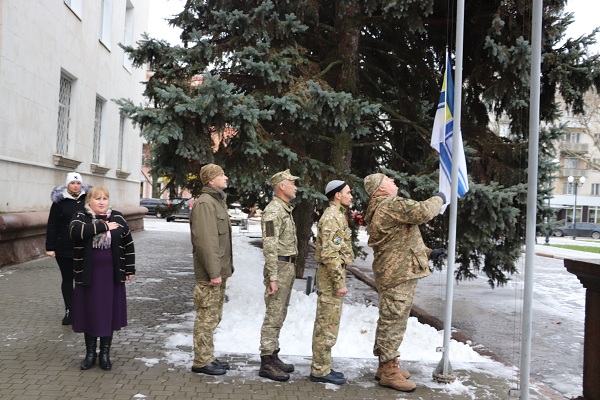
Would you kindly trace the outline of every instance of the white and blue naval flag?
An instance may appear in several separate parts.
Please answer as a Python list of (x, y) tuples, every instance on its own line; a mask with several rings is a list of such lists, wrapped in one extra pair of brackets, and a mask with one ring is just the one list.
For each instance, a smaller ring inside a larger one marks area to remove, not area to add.
[[(444, 193), (446, 197), (446, 203), (442, 208), (441, 213), (443, 213), (451, 200), (451, 186), (453, 131), (454, 93), (454, 88), (449, 57), (447, 55), (446, 60), (446, 69), (444, 75), (444, 79), (434, 122), (431, 141), (431, 146), (438, 151), (440, 157), (439, 191)], [(460, 144), (459, 150), (457, 155), (458, 165), (458, 197), (463, 196), (469, 189), (465, 156), (461, 133), (459, 128), (457, 140)]]

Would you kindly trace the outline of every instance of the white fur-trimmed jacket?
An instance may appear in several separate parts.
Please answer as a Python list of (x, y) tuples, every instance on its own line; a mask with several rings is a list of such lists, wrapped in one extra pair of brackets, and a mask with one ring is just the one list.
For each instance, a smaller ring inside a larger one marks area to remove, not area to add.
[(79, 196), (75, 198), (68, 193), (66, 185), (61, 185), (54, 188), (51, 194), (52, 205), (48, 217), (46, 237), (46, 251), (54, 251), (57, 257), (73, 258), (73, 243), (69, 236), (68, 227), (75, 213), (84, 210), (86, 194), (90, 189), (91, 185), (84, 185)]

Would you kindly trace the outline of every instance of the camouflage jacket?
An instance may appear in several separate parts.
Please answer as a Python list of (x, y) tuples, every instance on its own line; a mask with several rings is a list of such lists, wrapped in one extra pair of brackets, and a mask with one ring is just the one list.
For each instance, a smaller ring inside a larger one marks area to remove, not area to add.
[(316, 255), (315, 256), (316, 260), (319, 264), (319, 268), (325, 268), (329, 282), (335, 290), (339, 290), (345, 286), (345, 271), (341, 264), (349, 264), (354, 260), (354, 256), (351, 239), (351, 232), (348, 226), (346, 214), (346, 209), (342, 206), (331, 203), (325, 210), (317, 225)]
[(424, 243), (418, 225), (425, 223), (437, 216), (444, 202), (438, 195), (421, 202), (399, 197), (378, 196), (371, 198), (365, 218), (369, 237), (368, 244), (372, 248), (374, 253), (373, 270), (378, 288), (383, 291), (407, 280), (426, 277), (430, 274), (428, 263), (429, 255), (431, 251)]
[(261, 222), (263, 242), (263, 253), (265, 261), (264, 270), (264, 276), (269, 278), (269, 281), (278, 281), (277, 256), (297, 256), (297, 244), (296, 229), (292, 214), (293, 207), (279, 198), (275, 196), (267, 206), (264, 211), (261, 218)]

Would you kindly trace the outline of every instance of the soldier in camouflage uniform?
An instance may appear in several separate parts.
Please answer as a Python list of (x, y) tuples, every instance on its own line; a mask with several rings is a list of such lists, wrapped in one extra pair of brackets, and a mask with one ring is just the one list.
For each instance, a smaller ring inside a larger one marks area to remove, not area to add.
[(227, 179), (222, 168), (214, 164), (207, 164), (200, 169), (200, 176), (203, 186), (201, 195), (195, 203), (190, 214), (190, 225), (195, 275), (194, 301), (196, 309), (196, 315), (194, 327), (194, 359), (192, 368), (193, 372), (215, 375), (223, 375), (230, 368), (228, 363), (215, 359), (214, 352), (213, 333), (221, 320), (227, 280), (233, 273), (231, 226), (227, 211), (226, 196), (223, 191), (227, 186)]
[(295, 278), (295, 260), (298, 252), (297, 247), (296, 227), (292, 215), (290, 201), (296, 197), (296, 189), (295, 180), (299, 178), (292, 175), (288, 169), (277, 173), (271, 177), (270, 183), (273, 188), (274, 196), (263, 212), (261, 219), (263, 242), (263, 253), (265, 261), (264, 270), (264, 279), (265, 289), (264, 298), (266, 307), (264, 320), (262, 325), (260, 344), (261, 366), (259, 372), (259, 376), (282, 382), (289, 380), (289, 373), (294, 371), (294, 365), (284, 363), (278, 358), (279, 348), (279, 334), (286, 317), (293, 283)]
[(425, 223), (437, 216), (445, 202), (444, 193), (438, 193), (427, 200), (419, 202), (397, 196), (398, 189), (393, 180), (381, 173), (368, 175), (364, 180), (365, 189), (370, 198), (365, 218), (369, 237), (368, 244), (374, 251), (373, 271), (379, 292), (379, 316), (373, 354), (379, 358), (379, 365), (375, 378), (380, 380), (380, 385), (402, 391), (413, 391), (416, 387), (415, 383), (408, 380), (410, 373), (399, 368), (398, 351), (403, 339), (418, 280), (430, 274), (428, 258), (436, 259), (446, 254), (444, 249), (431, 250), (425, 246), (418, 225)]
[(344, 181), (334, 180), (326, 185), (325, 194), (330, 201), (329, 207), (325, 209), (318, 223), (316, 246), (316, 260), (318, 264), (316, 279), (318, 297), (316, 315), (313, 332), (312, 347), (313, 355), (309, 379), (314, 382), (341, 384), (346, 382), (344, 374), (331, 368), (331, 350), (337, 340), (342, 309), (343, 298), (348, 292), (345, 281), (346, 277), (346, 265), (354, 261), (354, 254), (352, 249), (351, 232), (348, 226), (347, 215), (347, 208), (351, 205), (352, 197), (350, 188)]

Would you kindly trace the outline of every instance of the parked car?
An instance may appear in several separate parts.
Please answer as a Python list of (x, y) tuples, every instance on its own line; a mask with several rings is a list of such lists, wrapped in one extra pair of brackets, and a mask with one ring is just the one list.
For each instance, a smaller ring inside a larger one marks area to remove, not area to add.
[(146, 207), (148, 211), (147, 211), (146, 215), (157, 215), (157, 208), (162, 209), (160, 208), (164, 209), (167, 205), (167, 201), (163, 199), (145, 198), (140, 200), (140, 206)]
[(242, 206), (238, 203), (231, 203), (228, 208), (228, 214), (232, 225), (243, 225), (247, 226), (248, 214), (242, 211)]
[(169, 201), (165, 210), (164, 213), (167, 222), (171, 222), (177, 219), (189, 219), (191, 209), (193, 205), (193, 200), (188, 198), (176, 198)]
[(591, 237), (594, 239), (600, 239), (600, 224), (580, 222), (576, 224), (570, 224), (554, 229), (554, 235), (558, 237), (567, 236), (572, 236)]

